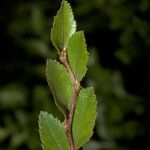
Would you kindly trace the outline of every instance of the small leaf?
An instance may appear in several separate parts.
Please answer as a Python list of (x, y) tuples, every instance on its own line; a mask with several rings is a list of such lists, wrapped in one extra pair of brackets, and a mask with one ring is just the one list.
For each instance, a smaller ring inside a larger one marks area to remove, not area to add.
[(61, 4), (61, 7), (54, 19), (53, 27), (51, 31), (51, 38), (55, 47), (57, 48), (55, 49), (62, 50), (67, 47), (67, 44), (69, 39), (74, 32), (75, 32), (76, 28), (76, 21), (75, 23), (74, 18), (71, 7), (69, 3), (67, 1), (63, 0)]
[(68, 59), (71, 66), (74, 72), (77, 77), (77, 78), (80, 82), (85, 75), (87, 69), (86, 67), (88, 59), (88, 55), (87, 48), (85, 40), (83, 31), (79, 31), (81, 32), (75, 32), (77, 33), (73, 34), (69, 41), (67, 49), (68, 55)]
[(96, 104), (95, 96), (93, 88), (85, 88), (87, 89), (82, 89), (79, 94), (77, 101), (77, 104), (73, 121), (73, 135), (76, 147), (76, 149), (78, 149), (82, 146), (89, 140), (93, 133), (93, 131), (92, 131), (95, 124), (96, 114), (96, 108), (97, 102)]
[(70, 148), (69, 149), (69, 144), (67, 140), (67, 138), (64, 131), (63, 125), (60, 121), (56, 119), (51, 115), (50, 115), (46, 112), (41, 112), (39, 116), (39, 121), (40, 135), (42, 143), (43, 150), (69, 150)]
[(51, 90), (55, 100), (55, 102), (62, 112), (65, 114), (68, 112), (72, 97), (73, 89), (71, 81), (66, 69), (65, 68), (65, 67), (56, 61), (50, 60), (48, 60), (46, 66), (46, 74), (49, 86)]

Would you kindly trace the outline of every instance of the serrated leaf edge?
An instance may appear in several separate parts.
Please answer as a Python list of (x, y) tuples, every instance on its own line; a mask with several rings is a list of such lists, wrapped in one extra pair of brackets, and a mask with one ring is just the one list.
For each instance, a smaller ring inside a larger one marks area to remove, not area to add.
[[(79, 31), (74, 32), (70, 38), (76, 34), (81, 32), (82, 33), (83, 33), (84, 38), (83, 38), (86, 49), (86, 51), (85, 51), (87, 55), (86, 54), (87, 57), (86, 66), (84, 67), (85, 71), (83, 75), (80, 80), (78, 79), (80, 81), (82, 81), (85, 76), (87, 72), (87, 67), (89, 59), (89, 54), (86, 41), (85, 39), (85, 35), (83, 30)], [(70, 65), (70, 62), (68, 58), (69, 63)], [(74, 73), (76, 76), (75, 72)], [(68, 41), (68, 43), (69, 43), (69, 42)], [(73, 69), (72, 68), (72, 70), (73, 70)]]
[[(42, 140), (42, 136), (41, 136), (41, 126), (40, 126), (40, 120), (42, 120), (41, 116), (43, 115), (43, 119), (45, 119), (46, 120), (46, 117), (52, 119), (60, 126), (62, 125), (63, 128), (63, 124), (60, 121), (59, 119), (54, 117), (52, 114), (50, 114), (44, 111), (41, 111), (39, 116), (38, 124), (39, 124), (39, 133), (40, 133), (40, 138), (42, 143), (42, 148), (43, 148), (43, 150), (44, 150), (44, 147), (43, 147), (44, 141)], [(55, 138), (55, 136), (52, 137), (55, 139), (56, 143), (58, 143), (56, 138)], [(60, 149), (60, 150), (63, 150), (60, 148), (59, 144), (57, 144)], [(66, 137), (66, 140), (68, 142), (67, 137)], [(47, 122), (46, 122), (47, 123)], [(47, 125), (48, 125), (48, 124)], [(65, 133), (65, 132), (64, 132)], [(69, 144), (69, 143), (68, 143)]]
[[(54, 101), (56, 105), (63, 114), (65, 116), (66, 116), (65, 112), (63, 110), (59, 105), (57, 102), (55, 95), (53, 92), (51, 85), (50, 86), (49, 81), (47, 77), (47, 66), (49, 62), (53, 62), (59, 65), (61, 69), (65, 70), (65, 72), (67, 72), (68, 77), (69, 81), (70, 79), (69, 73), (68, 73), (66, 68), (65, 68), (63, 64), (60, 64), (57, 60), (47, 59), (45, 73), (46, 71), (46, 76), (47, 82), (51, 92), (52, 92), (53, 98), (54, 96)], [(69, 108), (68, 107), (68, 109), (69, 109)]]
[[(49, 118), (54, 120), (55, 121), (60, 125), (61, 125), (61, 122), (56, 118), (52, 116), (54, 115), (50, 114), (46, 113), (48, 112), (42, 111), (41, 110), (39, 117), (39, 122), (38, 120), (39, 124), (39, 129), (40, 137), (42, 144), (42, 146), (43, 150), (44, 150), (44, 146), (43, 148), (44, 140), (43, 142), (41, 131), (40, 120), (42, 120), (42, 115), (43, 117), (43, 119), (46, 120), (46, 115), (48, 119), (49, 116)], [(55, 138), (56, 143), (58, 142), (57, 141), (55, 137), (53, 135), (54, 140)], [(59, 144), (56, 145), (58, 145), (59, 148)], [(46, 123), (48, 126), (47, 122)], [(51, 130), (51, 129), (50, 128), (50, 130)], [(61, 150), (61, 149), (60, 148), (60, 150)]]
[[(94, 123), (91, 129), (92, 129), (91, 135), (89, 137), (86, 141), (77, 147), (77, 149), (81, 148), (85, 143), (87, 143), (90, 139), (91, 138), (94, 132), (93, 131), (96, 122), (96, 117), (97, 117), (97, 101), (96, 101), (96, 96), (93, 87), (88, 87), (84, 89), (83, 90), (87, 89), (89, 92), (91, 88), (93, 92), (93, 95), (94, 95), (94, 101), (95, 101), (95, 105), (94, 106), (95, 106), (96, 115), (95, 115), (95, 118), (93, 119), (94, 120)], [(82, 90), (82, 89), (81, 90)], [(81, 92), (81, 91), (80, 92)]]
[[(75, 21), (73, 13), (72, 8), (69, 3), (65, 0), (63, 0), (61, 3), (60, 9), (59, 9), (54, 17), (51, 31), (50, 38), (53, 44), (58, 51), (60, 50), (55, 43), (52, 38), (52, 33), (54, 29), (55, 24), (56, 22), (55, 21), (57, 17), (57, 16), (60, 12), (63, 6), (63, 3), (66, 3), (70, 9), (71, 10), (71, 14), (73, 18), (73, 20), (75, 24), (75, 30), (76, 28), (76, 21)], [(73, 34), (72, 33), (72, 35), (73, 35)], [(70, 35), (70, 37), (71, 37), (71, 36)]]

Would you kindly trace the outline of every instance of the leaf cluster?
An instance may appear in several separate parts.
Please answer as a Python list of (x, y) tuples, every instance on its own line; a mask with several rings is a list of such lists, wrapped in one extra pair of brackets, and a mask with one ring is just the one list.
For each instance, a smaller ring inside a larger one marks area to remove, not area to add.
[[(46, 69), (46, 75), (48, 83), (53, 95), (55, 103), (61, 111), (64, 116), (65, 121), (69, 113), (73, 116), (73, 120), (69, 120), (71, 125), (70, 133), (72, 137), (73, 141), (76, 150), (83, 146), (90, 138), (92, 135), (96, 117), (96, 104), (94, 91), (92, 87), (83, 89), (85, 88), (80, 87), (80, 82), (83, 78), (87, 70), (88, 53), (85, 39), (83, 31), (76, 32), (76, 24), (71, 7), (67, 1), (63, 0), (60, 9), (54, 18), (54, 22), (51, 31), (51, 37), (53, 44), (57, 50), (59, 57), (59, 61), (55, 60), (47, 60)], [(46, 112), (41, 112), (39, 118), (40, 135), (42, 143), (43, 150), (67, 150), (71, 149), (71, 145), (70, 140), (67, 135), (65, 129), (68, 124), (64, 124), (67, 122), (61, 122), (57, 119), (50, 115)], [(72, 113), (72, 106), (75, 109)]]

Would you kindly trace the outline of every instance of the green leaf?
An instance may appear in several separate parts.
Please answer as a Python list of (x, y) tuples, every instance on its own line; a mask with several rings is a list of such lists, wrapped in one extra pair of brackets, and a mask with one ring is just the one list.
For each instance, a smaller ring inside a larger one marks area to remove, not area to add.
[(55, 47), (57, 48), (55, 49), (62, 50), (67, 47), (67, 44), (69, 39), (74, 32), (75, 32), (76, 28), (76, 21), (75, 23), (74, 18), (71, 7), (67, 1), (63, 0), (61, 4), (61, 7), (54, 19), (53, 27), (51, 31), (51, 38)]
[(68, 114), (67, 113), (69, 109), (72, 97), (73, 89), (71, 81), (66, 69), (65, 68), (65, 67), (58, 62), (57, 61), (49, 60), (48, 59), (46, 66), (46, 74), (49, 86), (51, 90), (55, 100), (55, 102), (60, 109), (64, 114)]
[(77, 33), (73, 34), (69, 41), (67, 49), (68, 53), (68, 59), (71, 66), (74, 72), (77, 77), (77, 78), (80, 82), (85, 75), (87, 69), (86, 67), (88, 59), (88, 55), (87, 48), (84, 36), (84, 32), (82, 31), (78, 32), (75, 32)]
[(73, 121), (73, 137), (75, 142), (76, 148), (77, 149), (78, 149), (82, 146), (89, 140), (93, 133), (93, 129), (95, 124), (96, 114), (96, 110), (97, 104), (95, 99), (96, 97), (94, 93), (94, 92), (93, 88), (85, 88), (87, 89), (82, 89), (79, 94), (77, 101), (77, 104)]
[(39, 116), (39, 121), (40, 135), (42, 143), (43, 150), (69, 150), (70, 148), (69, 149), (69, 144), (67, 140), (67, 138), (64, 131), (63, 125), (59, 120), (55, 118), (50, 114), (50, 115), (46, 112), (41, 112)]

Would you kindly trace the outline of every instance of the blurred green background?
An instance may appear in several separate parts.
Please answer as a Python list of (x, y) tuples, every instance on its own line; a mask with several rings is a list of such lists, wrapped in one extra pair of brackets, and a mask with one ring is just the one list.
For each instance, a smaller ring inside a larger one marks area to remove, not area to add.
[[(98, 104), (97, 117), (96, 125), (94, 130), (94, 134), (89, 143), (84, 146), (83, 150), (150, 150), (150, 116), (150, 65), (150, 0), (68, 0), (72, 5), (77, 25), (78, 30), (84, 30), (90, 54), (90, 58), (88, 66), (88, 72), (82, 83), (83, 86), (93, 86), (96, 92)], [(52, 24), (53, 18), (60, 5), (61, 0), (2, 0), (0, 3), (0, 150), (41, 150), (38, 128), (38, 117), (40, 110), (45, 110), (57, 117), (62, 118), (59, 112), (53, 103), (53, 99), (46, 81), (45, 72), (45, 63), (47, 58), (56, 58), (56, 52), (50, 40), (50, 31)]]

